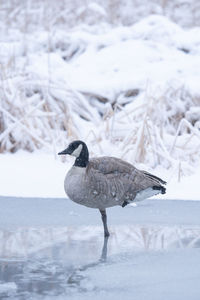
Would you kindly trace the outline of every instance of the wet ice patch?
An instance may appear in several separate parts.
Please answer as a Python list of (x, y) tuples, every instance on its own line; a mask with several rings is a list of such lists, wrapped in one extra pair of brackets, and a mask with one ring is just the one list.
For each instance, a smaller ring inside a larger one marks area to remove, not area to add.
[(0, 298), (3, 299), (3, 297), (8, 297), (13, 295), (17, 290), (17, 284), (16, 286), (15, 282), (1, 282), (0, 280)]
[[(194, 268), (200, 257), (199, 250), (194, 248), (200, 248), (200, 227), (156, 226), (122, 225), (124, 226), (111, 226), (111, 238), (103, 240), (101, 227), (96, 226), (44, 228), (19, 228), (15, 230), (0, 230), (0, 274), (1, 278), (0, 287), (0, 297), (6, 296), (9, 300), (14, 296), (20, 299), (25, 295), (26, 299), (39, 299), (64, 300), (67, 296), (71, 299), (102, 299), (102, 294), (109, 299), (120, 299), (125, 292), (128, 300), (133, 293), (139, 298), (148, 299), (149, 295), (157, 296), (165, 300), (166, 291), (171, 289), (176, 296), (180, 294), (190, 277), (193, 276), (193, 282), (189, 284), (194, 291), (200, 274), (199, 268)], [(176, 293), (173, 284), (177, 280), (183, 284), (176, 285)], [(188, 293), (186, 290), (183, 299), (188, 299)], [(179, 299), (172, 296), (170, 300)]]
[[(15, 230), (0, 229), (0, 257), (5, 259), (20, 258), (25, 258), (40, 253), (40, 255), (51, 255), (48, 253), (57, 253), (56, 255), (65, 260), (70, 258), (73, 261), (72, 257), (81, 252), (83, 257), (76, 258), (76, 262), (87, 261), (88, 257), (95, 258), (98, 254), (102, 241), (102, 228), (99, 226), (84, 226), (80, 227), (59, 227), (53, 228), (49, 227), (43, 228), (19, 228)], [(200, 227), (189, 227), (191, 228), (175, 226), (170, 227), (166, 226), (158, 226), (125, 225), (121, 226), (110, 226), (111, 235), (109, 242), (113, 254), (133, 249), (141, 251), (146, 250), (151, 250), (155, 251), (164, 249), (177, 248), (184, 248), (191, 247), (200, 248)], [(93, 248), (92, 254), (90, 250), (92, 246)]]
[[(0, 258), (6, 259), (27, 258), (34, 255), (47, 257), (51, 255), (62, 260), (71, 260), (72, 263), (75, 259), (77, 263), (90, 260), (98, 256), (102, 241), (102, 226), (83, 226), (81, 227), (67, 227), (23, 228), (19, 228), (15, 230), (3, 229), (0, 230)], [(176, 226), (169, 227), (165, 226), (120, 225), (122, 226), (110, 226), (111, 235), (109, 242), (110, 248), (111, 246), (110, 254), (120, 253), (126, 251), (132, 250), (137, 251), (151, 250), (155, 251), (173, 248), (200, 248), (200, 228), (196, 227), (187, 228)], [(93, 250), (91, 253), (91, 246)], [(78, 254), (81, 252), (81, 256)]]

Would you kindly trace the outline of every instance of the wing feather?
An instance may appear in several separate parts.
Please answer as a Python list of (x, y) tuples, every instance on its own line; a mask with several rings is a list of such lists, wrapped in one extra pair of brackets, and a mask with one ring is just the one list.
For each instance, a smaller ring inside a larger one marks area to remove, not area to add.
[(132, 198), (132, 201), (136, 195), (139, 191), (147, 189), (148, 187), (159, 186), (165, 181), (147, 172), (139, 170), (129, 163), (117, 158), (113, 157), (101, 157), (91, 159), (87, 167), (87, 175), (92, 187), (97, 193), (120, 199), (122, 202), (126, 200)]

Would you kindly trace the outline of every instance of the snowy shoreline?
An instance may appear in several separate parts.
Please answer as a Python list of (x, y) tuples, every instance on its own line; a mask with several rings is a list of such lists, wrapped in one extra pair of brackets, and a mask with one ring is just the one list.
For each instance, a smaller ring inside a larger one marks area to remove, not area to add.
[[(68, 31), (55, 27), (49, 31), (40, 28), (24, 37), (24, 32), (17, 28), (16, 38), (13, 42), (13, 32), (8, 29), (5, 36), (2, 35), (2, 54), (0, 62), (5, 67), (5, 73), (0, 81), (0, 134), (1, 152), (5, 153), (26, 150), (32, 152), (42, 150), (56, 153), (57, 147), (62, 148), (72, 140), (79, 139), (84, 140), (89, 147), (91, 156), (112, 155), (126, 160), (132, 163), (143, 164), (148, 168), (155, 169), (159, 165), (164, 169), (180, 168), (180, 174), (191, 174), (199, 163), (200, 133), (200, 92), (199, 88), (200, 68), (200, 27), (185, 29), (163, 16), (150, 15), (130, 26), (117, 25), (112, 27), (99, 24), (99, 28), (90, 26), (80, 26)], [(8, 63), (13, 60), (13, 64)]]
[[(62, 198), (66, 198), (63, 185), (65, 175), (67, 171), (73, 164), (73, 158), (68, 157), (66, 162), (62, 163), (60, 158), (55, 159), (55, 155), (51, 154), (43, 153), (39, 151), (33, 153), (29, 153), (24, 151), (20, 151), (14, 154), (0, 154), (0, 164), (1, 168), (0, 177), (0, 196), (34, 197)], [(156, 199), (172, 199), (195, 200), (200, 200), (200, 190), (198, 189), (200, 174), (200, 166), (197, 166), (196, 171), (193, 175), (187, 176), (181, 176), (179, 183), (178, 180), (178, 172), (176, 169), (173, 175), (172, 170), (166, 170), (159, 166), (155, 170), (149, 169), (152, 173), (162, 178), (168, 182), (167, 187), (167, 193), (162, 196), (157, 196)], [(141, 168), (141, 165), (136, 167)]]

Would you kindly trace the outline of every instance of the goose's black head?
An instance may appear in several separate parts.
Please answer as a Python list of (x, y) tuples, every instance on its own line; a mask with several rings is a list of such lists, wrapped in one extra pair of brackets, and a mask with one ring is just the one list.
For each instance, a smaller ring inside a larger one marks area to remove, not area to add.
[(89, 161), (89, 154), (88, 149), (86, 145), (83, 141), (77, 140), (69, 144), (69, 145), (66, 149), (61, 152), (58, 153), (58, 155), (64, 155), (68, 154), (76, 157), (75, 163), (74, 166), (82, 167), (86, 167)]

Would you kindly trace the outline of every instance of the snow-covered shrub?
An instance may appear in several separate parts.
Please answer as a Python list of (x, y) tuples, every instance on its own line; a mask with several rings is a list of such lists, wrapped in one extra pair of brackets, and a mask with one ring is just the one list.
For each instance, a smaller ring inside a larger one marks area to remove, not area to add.
[[(100, 27), (83, 25), (69, 30), (65, 10), (71, 10), (76, 1), (70, 3), (69, 7), (64, 6), (66, 1), (60, 1), (57, 6), (51, 5), (45, 12), (47, 1), (43, 4), (38, 0), (25, 6), (23, 1), (19, 3), (19, 8), (15, 7), (8, 1), (4, 12), (0, 12), (3, 20), (5, 10), (9, 13), (8, 21), (4, 23), (0, 47), (0, 152), (14, 152), (21, 148), (30, 151), (42, 148), (55, 152), (73, 139), (83, 139), (88, 143), (92, 155), (116, 155), (132, 162), (145, 163), (152, 167), (162, 163), (165, 167), (171, 167), (180, 163), (191, 165), (199, 159), (200, 95), (199, 89), (200, 63), (199, 57), (200, 49), (199, 28), (184, 30), (163, 16), (150, 16), (129, 27), (119, 26), (112, 28), (104, 23)], [(108, 18), (109, 10), (102, 10), (100, 2), (88, 2), (91, 10), (95, 10), (101, 18)], [(83, 16), (87, 12), (79, 7), (78, 13)], [(35, 14), (31, 15), (33, 11), (38, 12), (38, 23), (36, 24)], [(54, 19), (50, 17), (55, 8)]]
[(200, 22), (200, 5), (199, 1), (193, 0), (177, 0), (173, 1), (167, 0), (112, 0), (89, 0), (85, 1), (79, 0), (63, 0), (57, 1), (45, 0), (47, 1), (39, 0), (9, 0), (1, 2), (0, 18), (7, 27), (16, 28), (16, 26), (25, 32), (31, 32), (40, 28), (47, 30), (53, 26), (65, 28), (71, 28), (75, 26), (84, 24), (91, 25), (102, 23), (108, 23), (114, 25), (118, 24), (131, 25), (137, 22), (141, 19), (151, 14), (158, 14), (166, 16), (175, 22), (186, 27), (199, 26)]

